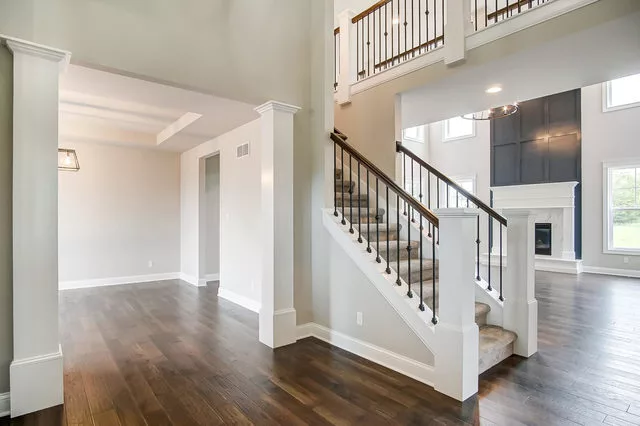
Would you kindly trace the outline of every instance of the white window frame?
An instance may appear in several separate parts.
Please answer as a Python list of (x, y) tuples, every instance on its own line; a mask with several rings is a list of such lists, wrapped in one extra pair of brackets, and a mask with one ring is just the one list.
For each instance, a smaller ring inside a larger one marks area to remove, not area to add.
[[(476, 175), (460, 175), (458, 176), (450, 176), (450, 179), (457, 184), (459, 181), (468, 180), (472, 182), (472, 187), (471, 194), (477, 197), (476, 191), (477, 187)], [(440, 194), (440, 208), (447, 208), (447, 196), (446, 192), (447, 184), (446, 182), (441, 181)], [(459, 208), (466, 208), (466, 204), (464, 205), (459, 205)], [(455, 203), (448, 208), (456, 208)], [(461, 196), (458, 194), (458, 198)], [(450, 194), (451, 196), (451, 189)]]
[(611, 80), (606, 82), (602, 83), (602, 92), (603, 112), (610, 112), (617, 111), (630, 108), (640, 107), (640, 101), (632, 103), (614, 106), (610, 106), (611, 96)]
[(617, 248), (613, 247), (613, 232), (612, 209), (612, 192), (610, 175), (612, 170), (620, 168), (629, 168), (633, 167), (640, 168), (640, 158), (631, 158), (629, 159), (603, 162), (603, 214), (602, 219), (603, 227), (603, 254), (640, 255), (640, 249), (635, 249)]
[[(448, 129), (448, 124), (451, 119), (447, 119), (442, 121), (442, 138), (443, 142), (448, 142), (455, 141), (472, 138), (476, 137), (476, 123), (474, 120), (470, 120), (472, 128), (472, 133), (467, 135), (460, 136), (454, 137), (447, 137)], [(459, 117), (454, 117), (457, 118)]]
[(426, 126), (422, 125), (420, 126), (416, 126), (410, 127), (410, 128), (414, 128), (418, 127), (421, 128), (422, 136), (422, 138), (416, 138), (410, 137), (406, 135), (406, 130), (410, 129), (408, 127), (407, 129), (403, 129), (402, 134), (403, 141), (406, 141), (418, 143), (425, 143), (426, 136)]

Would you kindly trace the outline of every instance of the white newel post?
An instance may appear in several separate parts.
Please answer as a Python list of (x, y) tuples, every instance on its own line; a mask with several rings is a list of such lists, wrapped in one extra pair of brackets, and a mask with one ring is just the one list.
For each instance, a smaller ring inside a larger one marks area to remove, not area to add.
[(437, 209), (436, 214), (439, 219), (439, 264), (438, 323), (435, 327), (437, 344), (435, 359), (436, 380), (435, 385), (436, 390), (462, 402), (478, 392), (478, 368), (479, 336), (478, 327), (475, 322), (475, 255), (476, 219), (479, 212), (475, 209)]
[(504, 296), (503, 327), (518, 334), (514, 345), (514, 353), (521, 356), (528, 357), (537, 352), (538, 306), (535, 297), (534, 216), (527, 210), (506, 210), (504, 214), (508, 222), (507, 235), (507, 265), (504, 281)]
[(267, 346), (275, 348), (293, 343), (297, 340), (296, 333), (296, 312), (294, 308), (294, 266), (293, 165), (293, 145), (294, 141), (293, 124), (293, 116), (300, 108), (273, 101), (269, 101), (255, 109), (261, 116), (261, 183), (262, 273), (261, 309), (259, 315), (259, 340)]
[(11, 416), (15, 417), (63, 403), (63, 361), (58, 329), (58, 171), (57, 167), (58, 129), (59, 75), (69, 56), (66, 52), (18, 40), (6, 40), (7, 45), (13, 54), (14, 86), (13, 115), (13, 358), (10, 368)]
[(444, 32), (445, 39), (444, 52), (444, 61), (446, 65), (454, 64), (465, 59), (466, 51), (466, 46), (465, 42), (467, 34), (471, 32), (471, 20), (470, 1), (450, 1), (445, 3), (446, 5), (445, 23)]
[(350, 98), (351, 82), (356, 81), (356, 75), (357, 71), (356, 56), (357, 49), (356, 42), (356, 38), (354, 33), (355, 29), (352, 20), (355, 15), (353, 11), (347, 9), (341, 12), (338, 16), (338, 20), (340, 32), (339, 39), (339, 70), (337, 92), (337, 101), (340, 106), (350, 102)]

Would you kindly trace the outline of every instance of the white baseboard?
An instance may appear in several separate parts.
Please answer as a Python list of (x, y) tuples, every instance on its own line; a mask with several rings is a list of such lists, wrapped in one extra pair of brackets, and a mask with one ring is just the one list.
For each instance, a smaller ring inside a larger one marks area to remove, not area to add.
[(218, 292), (218, 297), (222, 298), (245, 308), (254, 312), (259, 313), (261, 305), (260, 302), (258, 302), (245, 296), (239, 294), (225, 288), (219, 287)]
[(166, 273), (143, 275), (120, 277), (115, 277), (96, 279), (73, 281), (63, 281), (59, 282), (59, 290), (64, 290), (84, 288), (107, 286), (130, 284), (176, 279), (180, 278), (180, 273)]
[(63, 384), (63, 356), (61, 345), (57, 352), (13, 361), (10, 366), (11, 403), (10, 408), (11, 417), (16, 417), (58, 405), (64, 403)]
[(606, 275), (611, 275), (616, 276), (636, 278), (640, 278), (640, 270), (622, 269), (588, 266), (583, 266), (583, 272), (588, 273)]
[(207, 274), (205, 277), (206, 281), (219, 281), (220, 279), (220, 275), (219, 273), (216, 273), (212, 274)]
[(10, 414), (10, 393), (6, 392), (8, 393), (1, 393), (0, 396), (0, 418), (11, 415)]
[(434, 374), (434, 370), (433, 366), (427, 365), (399, 354), (336, 331), (315, 323), (308, 323), (297, 326), (298, 339), (302, 339), (308, 337), (315, 337), (333, 345), (383, 366), (428, 385), (433, 387)]

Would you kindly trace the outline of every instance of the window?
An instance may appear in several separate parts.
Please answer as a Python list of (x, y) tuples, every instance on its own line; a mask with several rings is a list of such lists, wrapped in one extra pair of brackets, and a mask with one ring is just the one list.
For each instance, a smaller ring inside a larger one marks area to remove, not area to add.
[[(453, 187), (449, 187), (449, 190), (447, 194), (447, 184), (442, 181), (440, 190), (442, 207), (454, 208), (458, 207), (462, 208), (467, 206), (466, 204), (467, 198), (456, 191)], [(462, 177), (458, 178), (452, 178), (453, 181), (463, 189), (471, 194), (475, 195), (475, 178), (471, 177)]]
[(603, 100), (604, 106), (603, 110), (606, 112), (620, 109), (640, 106), (640, 74), (630, 76), (610, 81), (604, 84), (604, 98)]
[(454, 117), (443, 122), (443, 140), (445, 141), (456, 140), (475, 136), (475, 122), (472, 120), (468, 120), (461, 117)]
[(413, 142), (424, 143), (424, 126), (418, 126), (409, 128), (403, 130), (403, 140)]
[(604, 251), (611, 253), (619, 252), (633, 254), (640, 254), (640, 158), (635, 161), (604, 165), (603, 179), (605, 192), (604, 197)]

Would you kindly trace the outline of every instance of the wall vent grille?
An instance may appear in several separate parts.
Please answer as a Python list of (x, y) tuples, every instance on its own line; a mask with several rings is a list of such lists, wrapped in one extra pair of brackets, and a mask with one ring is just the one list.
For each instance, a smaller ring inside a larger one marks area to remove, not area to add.
[(246, 144), (239, 145), (236, 150), (237, 158), (241, 158), (249, 155), (249, 143), (244, 143)]

